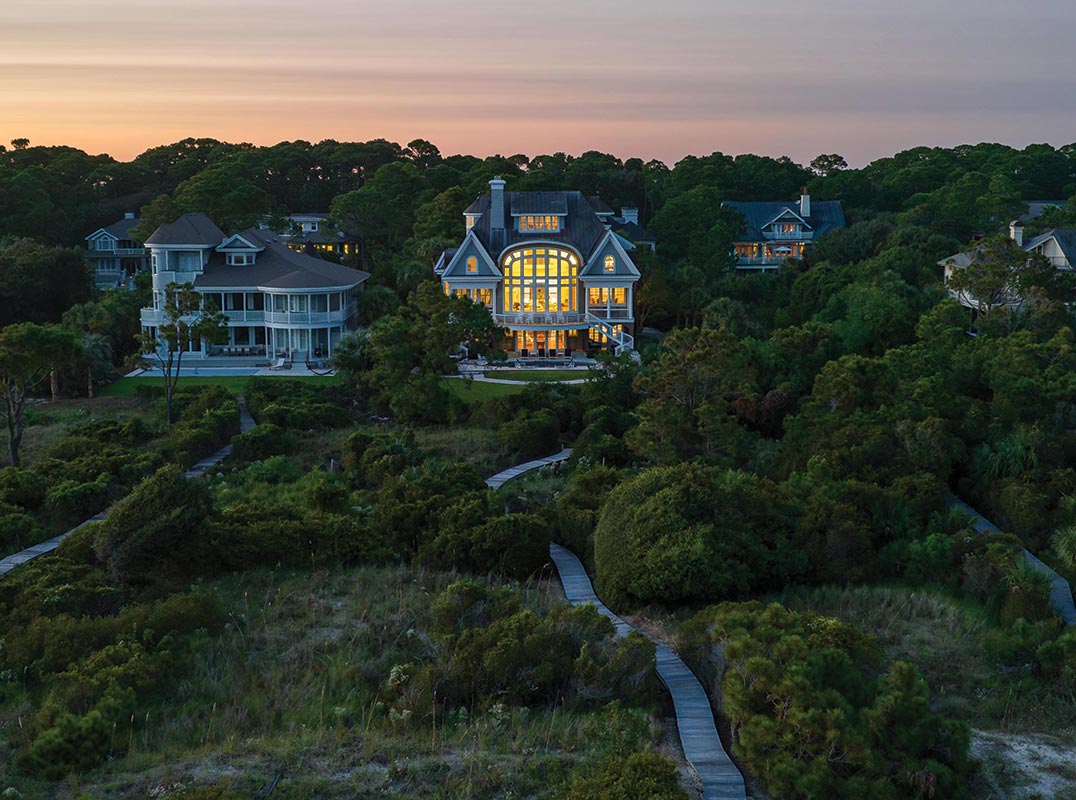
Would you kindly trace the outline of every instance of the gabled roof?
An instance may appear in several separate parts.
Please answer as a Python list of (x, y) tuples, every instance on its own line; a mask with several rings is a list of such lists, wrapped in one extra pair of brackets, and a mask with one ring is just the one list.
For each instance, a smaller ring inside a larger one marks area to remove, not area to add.
[(174, 222), (161, 225), (147, 238), (145, 245), (189, 245), (194, 246), (219, 245), (224, 239), (226, 234), (205, 214), (201, 212), (183, 215)]
[(815, 237), (820, 237), (836, 229), (846, 226), (840, 201), (821, 201), (811, 200), (811, 214), (803, 217), (798, 213), (799, 205), (798, 201), (788, 202), (760, 202), (726, 201), (721, 204), (740, 212), (746, 219), (746, 229), (741, 241), (764, 241), (763, 228), (787, 211), (806, 222), (812, 227)]
[[(480, 196), (466, 209), (465, 214), (478, 217), (471, 231), (490, 255), (497, 259), (503, 249), (530, 241), (545, 241), (563, 244), (574, 248), (584, 257), (591, 252), (607, 231), (607, 227), (593, 209), (583, 194), (576, 191), (559, 192), (504, 192), (506, 230), (503, 239), (495, 247), (492, 242), (489, 213), (491, 200), (489, 195)], [(560, 207), (548, 202), (551, 195), (557, 195), (565, 210), (559, 231), (542, 231), (520, 232), (514, 229), (512, 217), (527, 213), (553, 214), (553, 211), (520, 211), (528, 209)], [(539, 200), (530, 195), (542, 195)]]
[[(488, 253), (471, 231), (459, 248), (455, 250), (451, 258), (447, 263), (442, 273), (442, 279), (487, 278), (500, 280), (503, 275)], [(476, 259), (476, 272), (468, 273), (465, 262), (472, 257)]]
[[(359, 285), (369, 278), (368, 273), (329, 262), (315, 256), (295, 252), (272, 231), (249, 229), (237, 235), (259, 251), (253, 265), (235, 266), (226, 264), (226, 253), (213, 249), (202, 274), (195, 277), (194, 286), (199, 289), (244, 287), (288, 290), (301, 289), (348, 289)], [(216, 244), (234, 240), (237, 236), (227, 237), (221, 232)], [(190, 242), (175, 242), (180, 245)]]
[(88, 239), (100, 238), (96, 234), (104, 233), (118, 240), (130, 240), (130, 230), (139, 224), (140, 220), (135, 218), (127, 218), (125, 217), (105, 227), (98, 229), (85, 238)]
[(1024, 243), (1024, 249), (1030, 251), (1052, 238), (1057, 241), (1059, 247), (1070, 263), (1076, 264), (1076, 229), (1052, 229)]
[(790, 208), (785, 207), (775, 216), (762, 226), (764, 228), (769, 226), (782, 219), (793, 218), (806, 225), (811, 228), (814, 228), (804, 218)]
[[(609, 278), (610, 279), (622, 278), (638, 279), (640, 274), (616, 235), (610, 230), (590, 255), (579, 274), (580, 278), (589, 279)], [(615, 268), (614, 272), (606, 272), (604, 268), (605, 259), (609, 256), (613, 257)]]
[(227, 238), (217, 246), (216, 251), (233, 250), (259, 250), (263, 248), (260, 245), (256, 244), (240, 234), (234, 234)]

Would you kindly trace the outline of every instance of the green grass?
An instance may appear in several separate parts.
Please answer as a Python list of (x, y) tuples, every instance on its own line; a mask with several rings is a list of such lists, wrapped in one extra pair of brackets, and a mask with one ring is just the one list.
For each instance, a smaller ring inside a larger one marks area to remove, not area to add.
[[(21, 460), (24, 466), (32, 465), (51, 447), (59, 442), (79, 425), (104, 419), (124, 420), (145, 413), (145, 404), (137, 398), (98, 397), (93, 399), (72, 399), (36, 404), (29, 408), (26, 414), (26, 426), (20, 453)], [(6, 437), (0, 447), (0, 467), (10, 465)]]
[[(179, 378), (179, 386), (221, 386), (233, 393), (243, 393), (252, 376), (206, 376), (184, 375)], [(135, 396), (139, 386), (162, 386), (164, 380), (160, 377), (123, 377), (103, 389), (99, 394), (106, 397), (128, 397)], [(341, 380), (341, 376), (290, 376), (282, 375), (273, 379), (308, 382), (331, 383)]]
[(498, 379), (526, 382), (581, 380), (588, 377), (589, 370), (557, 369), (544, 370), (530, 369), (517, 369), (513, 370), (497, 370), (487, 373), (487, 377)]
[(495, 473), (510, 466), (518, 460), (499, 441), (495, 431), (489, 428), (471, 426), (469, 427), (423, 428), (415, 430), (416, 443), (423, 448), (430, 449), (440, 456), (454, 462), (464, 463), (473, 467), (484, 477)]
[(516, 394), (524, 391), (526, 385), (522, 383), (517, 386), (513, 385), (478, 382), (465, 379), (447, 378), (445, 380), (450, 391), (466, 403), (471, 403)]

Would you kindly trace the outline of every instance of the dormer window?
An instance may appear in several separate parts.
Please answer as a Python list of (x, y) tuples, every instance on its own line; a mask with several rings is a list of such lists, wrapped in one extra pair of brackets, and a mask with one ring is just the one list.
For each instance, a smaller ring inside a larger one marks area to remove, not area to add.
[(466, 231), (470, 231), (476, 223), (478, 216), (476, 215), (466, 215)]
[(466, 269), (467, 273), (477, 273), (478, 269), (477, 258), (474, 256), (469, 256), (466, 261)]
[(609, 273), (615, 272), (616, 264), (614, 256), (610, 255), (605, 257), (604, 262), (604, 272)]
[(536, 231), (545, 231), (556, 232), (560, 230), (560, 217), (555, 215), (528, 215), (519, 217), (519, 231), (523, 232)]
[(230, 266), (242, 266), (253, 265), (255, 262), (255, 254), (251, 253), (228, 253), (226, 256), (226, 263)]
[(308, 231), (313, 232), (317, 232), (319, 229), (319, 223), (315, 221), (311, 221), (305, 225)]

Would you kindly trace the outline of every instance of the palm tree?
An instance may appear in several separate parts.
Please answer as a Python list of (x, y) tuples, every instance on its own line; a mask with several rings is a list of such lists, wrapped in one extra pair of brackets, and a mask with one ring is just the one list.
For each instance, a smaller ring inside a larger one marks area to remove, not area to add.
[(113, 352), (110, 338), (100, 333), (83, 333), (81, 337), (81, 359), (86, 369), (87, 379), (87, 397), (93, 398), (95, 384), (111, 376), (113, 369)]
[(1073, 569), (1076, 569), (1076, 524), (1057, 530), (1051, 540), (1052, 548), (1064, 564)]

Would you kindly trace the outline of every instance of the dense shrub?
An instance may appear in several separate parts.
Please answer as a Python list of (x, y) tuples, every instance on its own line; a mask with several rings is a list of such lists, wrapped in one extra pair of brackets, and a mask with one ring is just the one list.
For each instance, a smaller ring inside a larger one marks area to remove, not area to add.
[[(726, 603), (703, 610), (682, 625), (678, 639), (681, 648), (713, 678), (721, 679), (724, 708), (731, 725), (738, 754), (769, 795), (794, 800), (812, 800), (819, 797), (906, 800), (928, 796), (958, 798), (965, 796), (970, 732), (966, 724), (945, 719), (931, 710), (928, 686), (912, 665), (896, 661), (879, 677), (880, 651), (873, 638), (853, 627), (833, 619), (791, 612), (776, 604)], [(715, 664), (711, 656), (714, 644), (723, 649), (725, 672), (714, 676)]]
[(688, 794), (680, 785), (676, 763), (658, 753), (640, 752), (625, 756), (610, 756), (593, 765), (579, 768), (573, 773), (569, 787), (557, 795), (558, 800), (688, 800)]
[(233, 446), (232, 456), (239, 461), (256, 461), (279, 455), (284, 455), (291, 451), (294, 446), (295, 440), (293, 434), (276, 425), (269, 422), (261, 422), (250, 430), (235, 437), (232, 442)]
[(473, 526), (444, 526), (427, 548), (422, 551), (422, 560), (443, 568), (450, 568), (477, 573), (496, 573), (515, 578), (524, 578), (538, 570), (548, 562), (550, 529), (546, 519), (534, 514), (514, 514), (506, 516), (499, 515)]
[(119, 583), (130, 586), (144, 586), (159, 579), (169, 583), (202, 573), (209, 562), (205, 522), (211, 510), (210, 492), (202, 482), (187, 480), (178, 465), (163, 468), (134, 489), (132, 493), (115, 505), (97, 532), (95, 547), (99, 556)]
[(777, 486), (761, 478), (734, 471), (683, 464), (648, 470), (619, 484), (606, 498), (594, 537), (594, 556), (599, 592), (613, 604), (656, 602), (671, 603), (742, 596), (751, 591), (778, 586), (805, 569), (804, 561), (791, 536), (791, 509)]

